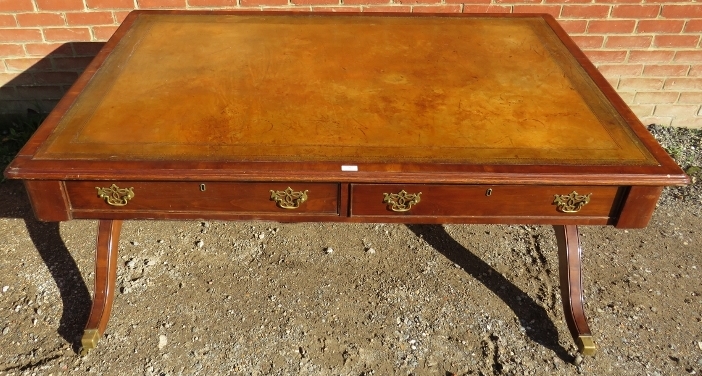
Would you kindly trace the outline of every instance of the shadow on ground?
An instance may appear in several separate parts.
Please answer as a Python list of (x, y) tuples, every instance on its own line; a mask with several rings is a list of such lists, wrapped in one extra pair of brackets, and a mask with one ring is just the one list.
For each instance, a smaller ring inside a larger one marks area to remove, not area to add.
[(74, 351), (78, 351), (84, 326), (88, 318), (91, 305), (91, 296), (78, 267), (63, 241), (60, 234), (58, 222), (41, 222), (36, 219), (33, 212), (23, 185), (19, 182), (13, 181), (0, 182), (0, 218), (20, 218), (24, 220), (30, 237), (32, 241), (58, 288), (63, 306), (58, 332), (73, 347)]
[(491, 291), (509, 307), (517, 317), (521, 325), (525, 328), (527, 336), (533, 341), (551, 350), (562, 360), (569, 363), (573, 361), (573, 357), (557, 342), (558, 332), (555, 326), (548, 316), (547, 311), (511, 282), (489, 265), (452, 238), (441, 225), (407, 225), (409, 229), (418, 236), (423, 238), (426, 242), (452, 262), (456, 264)]

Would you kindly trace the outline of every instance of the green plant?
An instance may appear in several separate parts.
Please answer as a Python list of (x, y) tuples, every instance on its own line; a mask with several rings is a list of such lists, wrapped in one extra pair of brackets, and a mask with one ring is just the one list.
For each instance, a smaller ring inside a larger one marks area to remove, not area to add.
[[(31, 112), (24, 115), (18, 114), (0, 114), (0, 172), (4, 170), (35, 131), (47, 115)], [(0, 181), (4, 181), (4, 177), (0, 177)]]

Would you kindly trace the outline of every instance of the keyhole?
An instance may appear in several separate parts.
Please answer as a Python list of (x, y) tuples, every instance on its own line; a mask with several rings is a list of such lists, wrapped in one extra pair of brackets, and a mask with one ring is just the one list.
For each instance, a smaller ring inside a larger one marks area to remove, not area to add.
[(492, 191), (491, 187), (490, 189), (487, 189), (486, 194), (486, 196), (491, 196), (492, 192)]
[(200, 191), (204, 192), (206, 189), (206, 188), (205, 184), (200, 184)]

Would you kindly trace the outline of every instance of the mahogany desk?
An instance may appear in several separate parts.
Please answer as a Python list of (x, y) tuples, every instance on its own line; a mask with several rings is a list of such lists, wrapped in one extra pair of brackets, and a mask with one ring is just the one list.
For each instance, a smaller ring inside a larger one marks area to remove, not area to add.
[(558, 240), (561, 288), (566, 322), (581, 352), (592, 355), (595, 349), (583, 307), (580, 247), (576, 225), (613, 225), (620, 228), (646, 227), (664, 185), (683, 185), (689, 181), (552, 17), (545, 15), (461, 15), (457, 16), (290, 14), (133, 11), (7, 169), (6, 178), (23, 179), (36, 215), (41, 220), (99, 219), (94, 302), (82, 341), (85, 351), (94, 347), (106, 328), (113, 300), (119, 232), (124, 219), (191, 219), (427, 223), (555, 224)]

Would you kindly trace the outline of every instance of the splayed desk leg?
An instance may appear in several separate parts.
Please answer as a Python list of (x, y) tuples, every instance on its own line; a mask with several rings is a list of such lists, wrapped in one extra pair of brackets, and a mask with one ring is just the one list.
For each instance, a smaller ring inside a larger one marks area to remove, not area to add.
[(116, 277), (118, 246), (119, 237), (122, 224), (122, 220), (100, 220), (98, 226), (96, 258), (95, 261), (95, 283), (94, 296), (90, 315), (81, 340), (81, 346), (80, 355), (86, 355), (90, 349), (95, 348), (100, 337), (104, 332), (109, 319), (114, 297), (114, 290), (116, 281)]
[(580, 352), (584, 355), (594, 355), (597, 351), (588, 324), (584, 309), (581, 263), (581, 251), (577, 227), (576, 225), (558, 225), (554, 226), (558, 247), (560, 283), (564, 314), (568, 328), (577, 345)]

